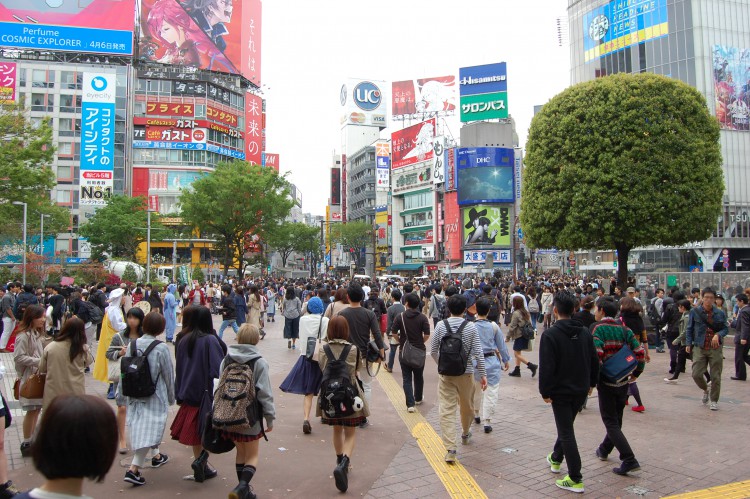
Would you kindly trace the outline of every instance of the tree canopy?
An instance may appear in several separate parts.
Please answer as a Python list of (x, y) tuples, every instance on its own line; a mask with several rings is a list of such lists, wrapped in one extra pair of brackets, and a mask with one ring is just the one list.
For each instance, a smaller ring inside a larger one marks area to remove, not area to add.
[(271, 227), (267, 232), (266, 241), (271, 248), (279, 253), (282, 259), (282, 266), (286, 267), (288, 258), (294, 253), (307, 254), (311, 251), (314, 242), (314, 249), (317, 249), (319, 245), (319, 230), (315, 227), (311, 227), (303, 223), (288, 222), (284, 222), (274, 227)]
[(632, 248), (649, 245), (679, 245), (708, 238), (714, 229), (721, 210), (724, 187), (718, 122), (709, 114), (705, 99), (697, 90), (678, 80), (647, 73), (613, 75), (572, 86), (550, 100), (534, 118), (530, 127), (523, 180), (521, 222), (527, 244), (533, 248), (588, 249), (614, 249), (618, 251), (618, 280), (623, 283), (627, 277), (627, 257)]
[(193, 182), (191, 189), (182, 191), (180, 198), (180, 205), (183, 221), (200, 231), (202, 237), (213, 237), (217, 239), (217, 245), (224, 249), (224, 274), (227, 274), (230, 266), (236, 266), (238, 273), (242, 273), (245, 235), (249, 232), (265, 240), (269, 230), (274, 227), (290, 213), (293, 202), (290, 198), (290, 186), (287, 180), (271, 168), (265, 168), (239, 161), (219, 163), (214, 172)]
[[(134, 261), (139, 246), (147, 241), (147, 203), (145, 197), (132, 197), (121, 195), (116, 195), (109, 198), (105, 206), (99, 208), (88, 222), (80, 227), (80, 234), (88, 239), (92, 247), (92, 258), (101, 259), (105, 253), (114, 258), (121, 258)], [(167, 236), (170, 232), (160, 223), (158, 215), (151, 213), (151, 241), (157, 241)]]

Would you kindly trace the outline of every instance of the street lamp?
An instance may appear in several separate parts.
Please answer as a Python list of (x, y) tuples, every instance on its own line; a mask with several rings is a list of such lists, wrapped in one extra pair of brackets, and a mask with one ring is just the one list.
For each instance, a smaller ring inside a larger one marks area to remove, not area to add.
[(43, 264), (44, 253), (43, 255), (44, 247), (43, 249), (44, 239), (44, 220), (45, 218), (49, 218), (52, 216), (48, 214), (41, 214), (40, 227), (40, 255), (42, 258), (42, 262)]
[(26, 284), (27, 266), (27, 259), (26, 255), (27, 247), (27, 203), (25, 202), (15, 201), (11, 203), (14, 205), (23, 206), (23, 273), (22, 280), (24, 285)]
[(150, 271), (151, 263), (151, 213), (156, 211), (149, 208), (145, 211), (147, 211), (147, 257), (146, 268), (147, 272), (146, 279), (147, 283), (150, 279), (151, 275)]

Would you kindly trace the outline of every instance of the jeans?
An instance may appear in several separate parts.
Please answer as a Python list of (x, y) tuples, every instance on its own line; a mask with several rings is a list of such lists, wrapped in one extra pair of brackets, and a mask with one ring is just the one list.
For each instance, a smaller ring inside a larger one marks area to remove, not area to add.
[(579, 410), (582, 406), (587, 397), (586, 393), (574, 396), (553, 396), (551, 403), (557, 429), (558, 436), (553, 448), (552, 456), (552, 460), (556, 462), (562, 462), (563, 458), (567, 462), (568, 474), (572, 480), (579, 482), (582, 480), (581, 467), (581, 460), (576, 440), (574, 429), (574, 422)]
[(539, 312), (531, 312), (530, 315), (532, 326), (536, 331), (537, 324), (537, 320), (539, 315)]
[(677, 368), (678, 362), (678, 356), (680, 348), (680, 345), (673, 345), (672, 342), (675, 338), (671, 340), (667, 337), (667, 345), (669, 349), (670, 357), (670, 372), (674, 373)]
[(705, 392), (708, 388), (707, 383), (704, 377), (704, 373), (708, 366), (711, 381), (710, 394), (710, 402), (718, 402), (721, 388), (721, 375), (723, 367), (723, 355), (722, 348), (712, 349), (708, 349), (693, 347), (692, 352), (693, 357), (692, 374), (693, 379), (697, 386)]
[(750, 365), (750, 357), (748, 354), (750, 351), (750, 343), (743, 345), (736, 343), (735, 346), (735, 377), (743, 380), (747, 380), (747, 373), (746, 364)]
[(420, 369), (414, 369), (401, 362), (400, 363), (402, 374), (404, 394), (405, 394), (407, 408), (415, 406), (416, 401), (422, 401), (423, 397), (424, 379), (423, 375), (424, 371), (424, 366)]
[(235, 333), (237, 333), (239, 329), (238, 327), (235, 319), (230, 319), (228, 320), (223, 320), (220, 327), (218, 334), (219, 338), (223, 340), (223, 333), (226, 328), (226, 327), (231, 326)]
[(399, 346), (398, 344), (391, 344), (390, 347), (389, 356), (387, 365), (388, 369), (392, 370), (395, 360), (397, 352), (397, 350)]
[(628, 397), (628, 386), (616, 387), (607, 386), (600, 383), (597, 387), (600, 412), (601, 418), (606, 429), (606, 435), (599, 448), (605, 455), (609, 455), (615, 447), (619, 452), (621, 461), (628, 464), (636, 462), (634, 454), (625, 436), (622, 431), (623, 411)]

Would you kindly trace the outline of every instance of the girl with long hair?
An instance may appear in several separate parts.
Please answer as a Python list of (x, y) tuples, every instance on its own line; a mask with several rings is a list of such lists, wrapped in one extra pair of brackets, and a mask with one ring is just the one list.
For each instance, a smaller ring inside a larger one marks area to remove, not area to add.
[(513, 297), (512, 302), (513, 311), (510, 322), (508, 334), (506, 337), (506, 341), (514, 340), (512, 347), (515, 359), (515, 369), (508, 375), (514, 377), (521, 377), (520, 365), (524, 363), (532, 373), (532, 378), (537, 373), (538, 366), (530, 362), (522, 356), (522, 351), (530, 349), (530, 340), (523, 337), (521, 332), (524, 325), (531, 322), (531, 317), (525, 306), (524, 298), (521, 295)]
[(288, 349), (296, 349), (296, 342), (299, 337), (299, 329), (300, 319), (302, 312), (302, 303), (296, 296), (294, 289), (291, 285), (286, 291), (284, 300), (282, 306), (282, 314), (285, 318), (284, 329), (284, 338), (288, 340)]
[[(46, 320), (44, 307), (37, 305), (28, 305), (25, 310), (23, 317), (16, 329), (16, 334), (14, 354), (14, 363), (21, 387), (28, 380), (30, 376), (37, 373), (44, 350), (43, 337)], [(27, 399), (23, 397), (19, 397), (21, 408), (25, 413), (23, 424), (23, 441), (20, 448), (22, 456), (27, 458), (30, 454), (31, 442), (43, 403), (43, 399)]]
[(263, 306), (263, 300), (257, 286), (251, 285), (249, 289), (249, 296), (247, 302), (248, 313), (247, 322), (250, 324), (258, 326), (260, 329), (261, 340), (265, 337), (265, 333), (263, 329), (262, 315), (261, 314)]

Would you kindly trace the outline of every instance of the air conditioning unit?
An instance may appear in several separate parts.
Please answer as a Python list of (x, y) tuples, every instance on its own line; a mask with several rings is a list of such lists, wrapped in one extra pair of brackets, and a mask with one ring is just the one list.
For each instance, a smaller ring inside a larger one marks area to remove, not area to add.
[(596, 263), (601, 263), (601, 258), (600, 256), (596, 256), (595, 259)]

